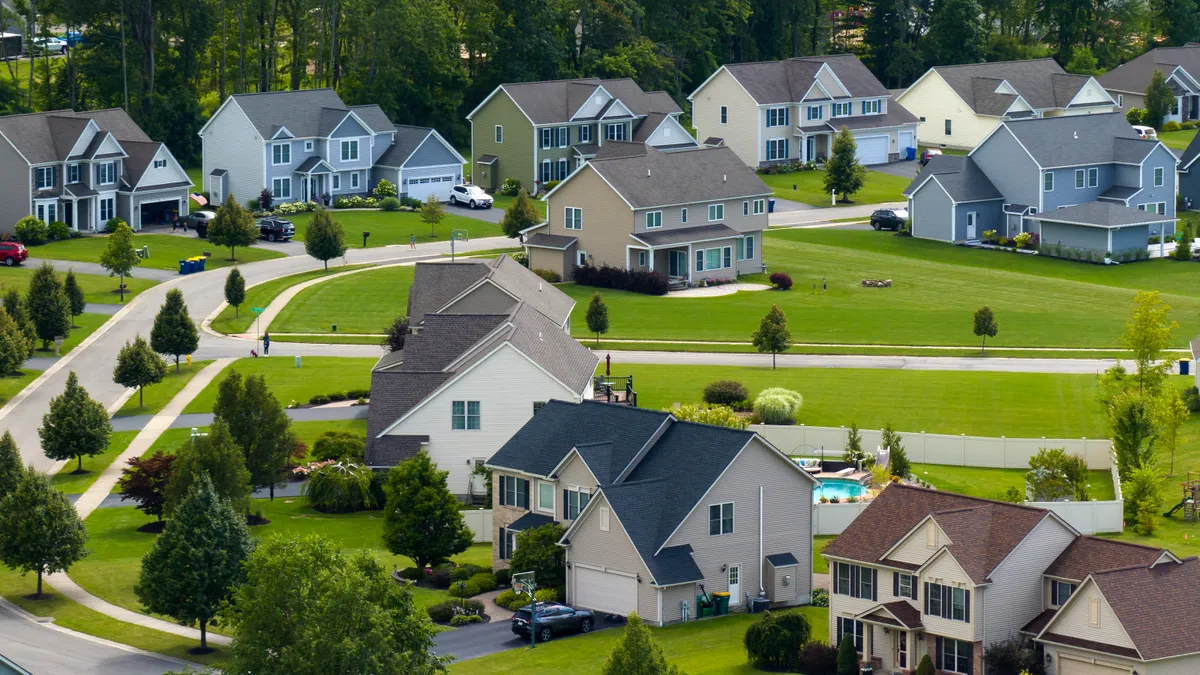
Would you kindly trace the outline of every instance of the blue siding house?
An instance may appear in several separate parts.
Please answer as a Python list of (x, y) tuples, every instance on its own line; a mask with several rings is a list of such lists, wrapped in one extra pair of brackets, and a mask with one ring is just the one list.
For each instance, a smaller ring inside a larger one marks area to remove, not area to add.
[(347, 106), (332, 89), (230, 95), (199, 132), (202, 139), (204, 188), (215, 203), (233, 193), (241, 202), (258, 197), (263, 189), (270, 190), (276, 202), (305, 201), (330, 201), (338, 197), (369, 194), (383, 177), (396, 185), (401, 195), (424, 200), (430, 192), (447, 201), (452, 186), (462, 181), (463, 158), (433, 129), (394, 125), (378, 105)]
[(1024, 231), (1038, 235), (1043, 253), (1085, 252), (1095, 259), (1094, 253), (1144, 250), (1151, 236), (1173, 235), (1175, 222), (1176, 156), (1159, 141), (1141, 140), (1121, 114), (1113, 113), (1078, 117), (1071, 116), (1004, 121), (967, 156), (936, 156), (906, 190), (913, 236), (957, 243), (977, 241), (990, 229), (1009, 239)]

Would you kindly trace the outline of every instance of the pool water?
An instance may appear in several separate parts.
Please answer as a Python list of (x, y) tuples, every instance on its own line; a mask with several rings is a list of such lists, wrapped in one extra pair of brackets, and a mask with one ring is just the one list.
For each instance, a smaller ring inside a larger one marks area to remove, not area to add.
[(823, 479), (820, 487), (814, 490), (813, 497), (814, 503), (818, 503), (824, 497), (830, 500), (836, 497), (843, 502), (850, 497), (861, 497), (867, 493), (867, 488), (857, 481), (840, 479)]

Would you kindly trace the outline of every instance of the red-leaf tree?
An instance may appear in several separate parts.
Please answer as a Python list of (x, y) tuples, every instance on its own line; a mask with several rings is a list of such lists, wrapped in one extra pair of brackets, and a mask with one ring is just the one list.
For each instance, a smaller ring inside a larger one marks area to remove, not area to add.
[(124, 469), (118, 483), (122, 500), (130, 499), (138, 503), (136, 508), (149, 515), (155, 516), (161, 523), (166, 499), (165, 490), (170, 478), (176, 456), (169, 454), (165, 454), (160, 450), (145, 458), (135, 457), (128, 460), (129, 467)]

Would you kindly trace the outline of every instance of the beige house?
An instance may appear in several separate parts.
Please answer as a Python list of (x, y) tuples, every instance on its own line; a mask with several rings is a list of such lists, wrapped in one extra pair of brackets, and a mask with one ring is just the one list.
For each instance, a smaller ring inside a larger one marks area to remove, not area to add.
[(1200, 44), (1192, 42), (1182, 46), (1170, 47), (1159, 47), (1146, 52), (1099, 77), (1098, 81), (1118, 104), (1123, 113), (1132, 108), (1145, 108), (1144, 94), (1155, 71), (1162, 72), (1175, 95), (1173, 107), (1164, 118), (1164, 122), (1174, 121), (1180, 123), (1200, 119)]
[(1066, 73), (1053, 59), (1001, 62), (933, 67), (897, 97), (896, 101), (919, 117), (921, 143), (926, 146), (969, 150), (975, 147), (1003, 121), (1028, 118), (1107, 113), (1118, 109), (1117, 103), (1093, 77)]
[(666, 153), (646, 144), (607, 142), (596, 157), (545, 196), (548, 220), (526, 231), (525, 245), (532, 269), (549, 269), (570, 281), (576, 267), (587, 265), (664, 273), (675, 285), (696, 284), (705, 279), (731, 279), (740, 274), (762, 272), (762, 234), (768, 227), (768, 200), (774, 193), (728, 148), (700, 148)]
[(560, 543), (566, 550), (567, 603), (620, 617), (636, 611), (647, 623), (659, 625), (696, 618), (696, 595), (729, 592), (732, 611), (744, 610), (753, 599), (779, 607), (810, 603), (812, 489), (818, 482), (754, 432), (679, 421), (669, 413), (591, 401), (576, 403), (551, 401), (486, 463), (493, 472), (494, 565), (503, 567), (520, 544), (517, 534), (556, 521), (568, 526)]

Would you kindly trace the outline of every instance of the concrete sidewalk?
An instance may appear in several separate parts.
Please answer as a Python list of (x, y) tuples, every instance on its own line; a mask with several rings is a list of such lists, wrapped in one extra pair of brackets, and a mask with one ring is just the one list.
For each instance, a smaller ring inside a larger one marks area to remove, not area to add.
[[(1066, 359), (939, 357), (927, 356), (829, 355), (779, 354), (776, 359), (778, 368), (847, 368), (1041, 373), (1058, 374), (1097, 374), (1118, 363), (1118, 359)], [(772, 364), (771, 354), (719, 352), (595, 351), (602, 356), (613, 354), (613, 368), (619, 372), (619, 363), (667, 365), (697, 365), (771, 368)]]

